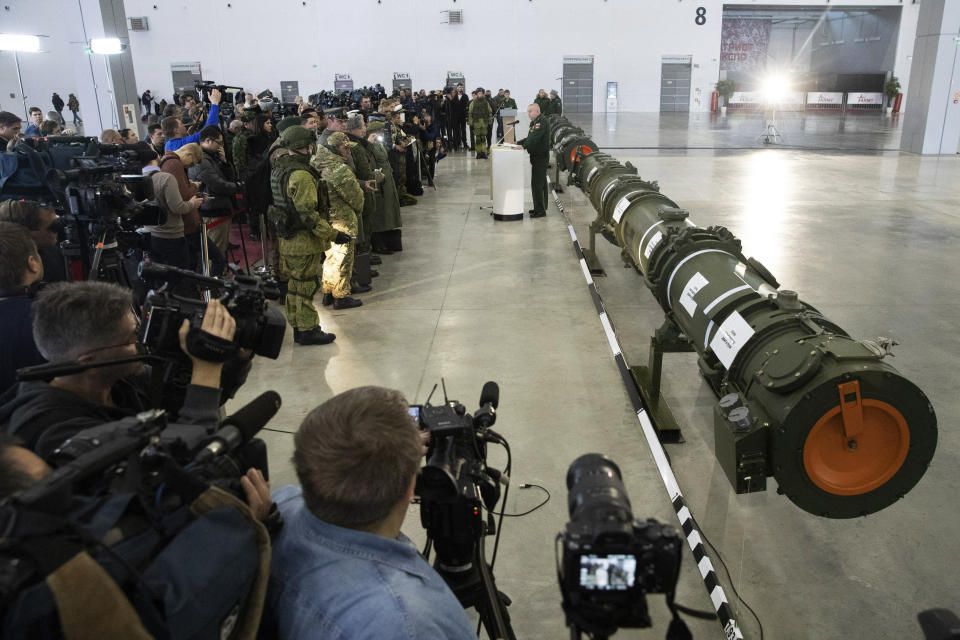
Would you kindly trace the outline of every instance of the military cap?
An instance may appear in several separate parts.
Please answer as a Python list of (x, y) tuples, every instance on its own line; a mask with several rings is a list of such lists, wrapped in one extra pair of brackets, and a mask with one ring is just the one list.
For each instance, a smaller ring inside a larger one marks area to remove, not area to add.
[(385, 127), (385, 123), (380, 120), (371, 120), (367, 126), (367, 133), (374, 133), (383, 130)]
[(286, 128), (281, 135), (281, 145), (288, 149), (295, 150), (304, 148), (314, 143), (315, 139), (313, 132), (300, 125), (291, 125)]
[(364, 123), (363, 116), (358, 113), (350, 116), (347, 120), (347, 124), (346, 126), (347, 130), (353, 130), (362, 128)]
[(346, 134), (342, 132), (334, 132), (329, 137), (326, 144), (333, 149), (337, 149), (345, 144), (348, 147), (354, 147), (358, 143), (351, 142)]
[(288, 128), (295, 125), (302, 125), (302, 119), (297, 116), (286, 116), (279, 121), (277, 125), (278, 131), (282, 133), (284, 131)]
[(249, 109), (245, 109), (239, 118), (243, 123), (251, 122), (255, 120), (259, 114), (257, 110), (251, 108)]
[(329, 118), (333, 118), (339, 120), (346, 120), (347, 117), (344, 111), (343, 107), (334, 107), (336, 108), (325, 109), (324, 114)]

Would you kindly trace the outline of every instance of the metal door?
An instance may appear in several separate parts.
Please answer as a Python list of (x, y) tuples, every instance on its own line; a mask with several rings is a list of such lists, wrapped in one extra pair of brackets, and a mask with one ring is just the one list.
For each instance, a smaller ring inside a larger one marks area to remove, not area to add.
[(691, 64), (662, 63), (660, 102), (660, 112), (689, 112), (690, 106)]
[[(565, 57), (563, 67), (562, 91), (563, 113), (593, 113), (593, 79), (594, 65), (592, 56), (583, 56), (573, 59)], [(542, 87), (549, 92), (552, 87)]]

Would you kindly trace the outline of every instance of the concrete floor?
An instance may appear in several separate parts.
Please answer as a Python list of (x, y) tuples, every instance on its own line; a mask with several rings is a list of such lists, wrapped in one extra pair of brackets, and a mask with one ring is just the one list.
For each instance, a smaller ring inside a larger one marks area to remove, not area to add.
[[(960, 262), (953, 251), (960, 238), (960, 159), (880, 153), (813, 152), (781, 149), (688, 151), (624, 149), (611, 152), (632, 162), (703, 225), (724, 224), (743, 240), (744, 252), (761, 260), (779, 280), (857, 337), (894, 336), (900, 343), (894, 365), (928, 394), (941, 422), (938, 451), (925, 477), (902, 501), (865, 519), (834, 521), (811, 516), (774, 492), (734, 495), (713, 454), (712, 407), (716, 399), (699, 377), (691, 353), (666, 356), (663, 387), (682, 422), (686, 443), (667, 446), (679, 484), (704, 533), (720, 549), (737, 589), (759, 614), (767, 639), (920, 638), (916, 612), (938, 606), (960, 609), (960, 542), (956, 536), (960, 437), (953, 428), (960, 416), (957, 385)], [(515, 459), (508, 511), (523, 511), (541, 501), (540, 491), (517, 489), (524, 481), (546, 485), (554, 497), (542, 510), (506, 521), (494, 572), (500, 588), (514, 599), (510, 610), (518, 639), (566, 638), (554, 565), (553, 539), (567, 520), (565, 473), (572, 459), (590, 450), (610, 454), (621, 467), (636, 515), (676, 525), (676, 519), (627, 398), (573, 252), (565, 222), (553, 206), (545, 219), (497, 224), (482, 207), (489, 205), (489, 165), (456, 153), (438, 165), (439, 192), (428, 191), (418, 206), (403, 209), (405, 252), (387, 257), (362, 308), (340, 312), (321, 309), (322, 326), (339, 334), (334, 346), (304, 348), (288, 343), (277, 361), (260, 359), (233, 407), (267, 389), (279, 390), (285, 404), (270, 428), (293, 432), (306, 412), (335, 393), (366, 383), (397, 388), (420, 403), (443, 376), (450, 396), (475, 409), (482, 383), (495, 379), (502, 389), (496, 429), (509, 439)], [(715, 121), (706, 116), (660, 118), (654, 114), (600, 114), (580, 120), (600, 145), (743, 147), (762, 126), (762, 119), (738, 116)], [(662, 313), (634, 271), (621, 268), (617, 249), (600, 239), (598, 254), (609, 275), (596, 281), (629, 361), (645, 362), (648, 336), (662, 322)], [(873, 149), (898, 147), (898, 123), (878, 116), (847, 117), (842, 134), (838, 117), (818, 117), (810, 135), (793, 128), (792, 145)], [(274, 488), (296, 480), (289, 463), (293, 441), (288, 433), (266, 431)], [(676, 600), (694, 608), (710, 609), (709, 599), (687, 550)], [(582, 193), (572, 188), (561, 197), (583, 243), (594, 213)], [(621, 630), (617, 638), (663, 637), (669, 618), (661, 595), (649, 597), (654, 630)], [(713, 557), (745, 638), (760, 638), (757, 625), (737, 600)], [(696, 638), (722, 638), (717, 622), (687, 620)], [(414, 507), (403, 530), (417, 542), (425, 538)], [(505, 457), (496, 452), (490, 462), (501, 466)]]

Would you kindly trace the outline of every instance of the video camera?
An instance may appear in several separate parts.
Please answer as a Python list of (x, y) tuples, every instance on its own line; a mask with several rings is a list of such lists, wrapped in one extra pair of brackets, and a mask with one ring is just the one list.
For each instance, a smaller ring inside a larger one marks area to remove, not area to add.
[[(50, 458), (56, 470), (22, 490), (0, 501), (0, 525), (5, 535), (0, 550), (0, 614), (5, 638), (49, 638), (80, 637), (91, 634), (90, 621), (116, 614), (110, 637), (253, 637), (259, 623), (259, 612), (245, 622), (244, 613), (262, 611), (264, 590), (251, 588), (269, 557), (268, 533), (242, 504), (245, 494), (239, 479), (252, 467), (267, 475), (265, 444), (254, 436), (280, 408), (280, 395), (270, 390), (222, 421), (208, 426), (168, 424), (164, 411), (153, 410), (81, 431), (62, 444)], [(278, 515), (265, 521), (267, 527), (281, 526)], [(85, 615), (70, 615), (80, 601)]]
[[(138, 228), (153, 225), (163, 225), (167, 215), (154, 201), (152, 182), (142, 175), (136, 145), (102, 145), (94, 137), (72, 136), (20, 140), (16, 146), (17, 169), (3, 184), (0, 199), (21, 198), (48, 203), (62, 216), (65, 224), (65, 240), (61, 245), (65, 258), (80, 262), (84, 278), (93, 273), (98, 278), (108, 269), (118, 274), (123, 272), (121, 255), (143, 248)], [(113, 278), (128, 286), (132, 286), (128, 276)]]
[[(225, 281), (200, 275), (188, 270), (162, 264), (142, 262), (137, 273), (150, 286), (162, 285), (159, 289), (148, 292), (144, 305), (142, 342), (150, 352), (166, 357), (181, 360), (186, 357), (180, 347), (179, 329), (184, 319), (189, 321), (193, 330), (187, 337), (189, 350), (196, 356), (211, 362), (223, 362), (236, 355), (239, 349), (249, 349), (258, 355), (274, 359), (279, 356), (286, 328), (286, 321), (280, 310), (267, 302), (279, 299), (280, 293), (275, 280), (271, 278), (262, 280), (254, 276), (237, 275), (232, 281)], [(236, 331), (232, 344), (199, 331), (206, 308), (205, 300), (183, 297), (175, 294), (169, 289), (181, 283), (191, 284), (208, 291), (219, 291), (220, 300), (236, 321)]]
[(678, 580), (682, 548), (681, 538), (674, 529), (651, 519), (635, 521), (618, 466), (608, 457), (598, 454), (586, 454), (576, 459), (569, 467), (567, 477), (570, 521), (557, 537), (562, 547), (562, 558), (558, 567), (558, 577), (567, 624), (577, 635), (582, 631), (598, 637), (607, 637), (621, 627), (643, 628), (652, 626), (644, 594), (665, 593), (672, 609), (672, 597)]
[[(503, 438), (490, 430), (496, 420), (499, 392), (496, 382), (487, 382), (482, 389), (479, 409), (471, 416), (462, 403), (446, 400), (441, 406), (411, 406), (410, 411), (422, 429), (430, 433), (427, 462), (417, 480), (416, 493), (420, 498), (421, 522), (437, 547), (438, 561), (446, 566), (457, 566), (471, 562), (474, 545), (481, 536), (493, 531), (492, 512), (500, 496), (499, 483), (502, 473), (486, 465), (488, 442), (501, 442)], [(483, 508), (489, 513), (489, 524), (484, 525)]]
[(223, 117), (227, 119), (232, 119), (235, 113), (235, 93), (243, 91), (242, 87), (217, 84), (213, 81), (195, 81), (194, 85), (197, 92), (201, 97), (202, 102), (210, 104), (209, 92), (214, 89), (220, 90), (221, 98), (219, 105), (220, 112)]

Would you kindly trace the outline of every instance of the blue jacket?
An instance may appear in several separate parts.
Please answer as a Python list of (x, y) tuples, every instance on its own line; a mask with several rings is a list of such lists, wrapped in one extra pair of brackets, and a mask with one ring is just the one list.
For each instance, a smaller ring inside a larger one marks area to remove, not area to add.
[[(169, 139), (166, 143), (164, 149), (166, 151), (174, 151), (188, 144), (196, 142), (200, 143), (200, 132), (199, 132), (180, 138)], [(211, 105), (208, 117), (204, 126), (219, 125), (219, 105)]]

